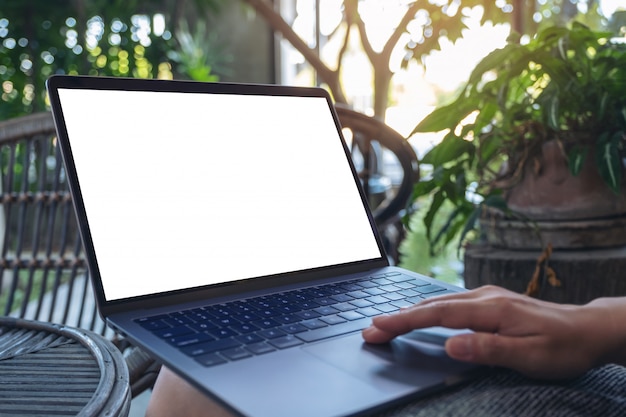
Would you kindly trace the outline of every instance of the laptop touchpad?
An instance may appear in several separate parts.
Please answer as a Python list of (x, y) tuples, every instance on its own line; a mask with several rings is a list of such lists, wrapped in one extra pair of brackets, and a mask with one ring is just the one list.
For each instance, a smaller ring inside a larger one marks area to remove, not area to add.
[(476, 368), (476, 366), (452, 360), (442, 352), (442, 347), (440, 343), (432, 343), (421, 340), (416, 341), (398, 338), (388, 344), (380, 345), (367, 344), (363, 340), (361, 334), (357, 333), (343, 337), (306, 346), (303, 350), (332, 365), (373, 385), (382, 390), (396, 391), (400, 387), (410, 388), (458, 382), (458, 377), (465, 372)]

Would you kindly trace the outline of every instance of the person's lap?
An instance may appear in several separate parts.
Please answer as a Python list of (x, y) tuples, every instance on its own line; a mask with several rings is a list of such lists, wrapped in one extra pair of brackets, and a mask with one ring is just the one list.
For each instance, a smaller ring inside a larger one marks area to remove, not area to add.
[(212, 399), (205, 395), (163, 365), (152, 392), (146, 413), (146, 417), (176, 416), (195, 417), (232, 417), (233, 415)]
[[(523, 415), (544, 416), (598, 415), (611, 416), (626, 415), (626, 368), (615, 365), (608, 365), (603, 367), (593, 369), (580, 377), (556, 382), (547, 382), (527, 378), (516, 372), (503, 369), (494, 369), (475, 380), (421, 399), (413, 400), (376, 415), (380, 417), (417, 417), (447, 415), (462, 416), (519, 416)], [(167, 368), (163, 367), (155, 384), (146, 416), (151, 417), (182, 415), (193, 417), (209, 416), (214, 417), (232, 417), (231, 413), (179, 377)]]

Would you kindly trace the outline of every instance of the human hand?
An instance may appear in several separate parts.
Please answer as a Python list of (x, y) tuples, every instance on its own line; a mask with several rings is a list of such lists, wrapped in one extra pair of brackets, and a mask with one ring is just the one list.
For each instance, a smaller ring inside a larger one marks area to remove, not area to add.
[(626, 298), (599, 299), (584, 306), (564, 305), (538, 300), (494, 286), (487, 286), (467, 292), (432, 298), (390, 315), (374, 317), (372, 326), (363, 331), (364, 340), (371, 343), (385, 343), (397, 336), (415, 329), (433, 326), (440, 326), (457, 329), (469, 328), (475, 332), (451, 337), (445, 343), (446, 354), (455, 359), (474, 363), (511, 368), (531, 377), (554, 379), (578, 376), (594, 366), (612, 361), (623, 362), (626, 354)]

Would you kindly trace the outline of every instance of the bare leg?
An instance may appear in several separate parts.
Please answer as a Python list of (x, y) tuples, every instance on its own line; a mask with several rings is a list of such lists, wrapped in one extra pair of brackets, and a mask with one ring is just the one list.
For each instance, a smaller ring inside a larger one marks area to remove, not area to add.
[(146, 413), (146, 417), (184, 416), (189, 417), (233, 417), (233, 415), (211, 399), (202, 393), (164, 366), (163, 365), (160, 372), (152, 392)]

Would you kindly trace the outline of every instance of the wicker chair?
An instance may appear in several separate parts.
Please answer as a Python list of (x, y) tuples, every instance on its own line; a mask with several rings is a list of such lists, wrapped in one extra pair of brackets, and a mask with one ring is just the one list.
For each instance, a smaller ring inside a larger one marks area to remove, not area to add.
[[(85, 329), (104, 335), (126, 353), (133, 397), (152, 386), (160, 367), (141, 349), (131, 346), (112, 332), (99, 317), (93, 297), (81, 240), (77, 231), (77, 226), (61, 158), (56, 145), (54, 124), (50, 113), (44, 112), (0, 122), (0, 194), (2, 201), (0, 216), (0, 316), (9, 316), (58, 323)], [(403, 137), (380, 121), (338, 106), (339, 117), (350, 139), (361, 177), (373, 205), (375, 218), (383, 233), (385, 244), (392, 259), (397, 259), (397, 246), (403, 235), (401, 217), (412, 192), (412, 186), (418, 175), (417, 157)], [(374, 181), (384, 175), (380, 157), (389, 159), (394, 154), (396, 159), (394, 166), (401, 168), (399, 179), (380, 191), (371, 186)]]
[(99, 317), (93, 297), (81, 240), (78, 235), (76, 220), (66, 182), (62, 161), (55, 142), (55, 131), (51, 114), (46, 112), (0, 122), (0, 194), (2, 201), (0, 216), (0, 315), (57, 323), (89, 330), (107, 337), (125, 353), (133, 397), (152, 386), (160, 367), (142, 350), (131, 346), (112, 332)]
[(409, 209), (414, 184), (419, 180), (419, 165), (416, 153), (404, 137), (381, 121), (340, 105), (335, 106), (344, 131), (344, 135), (351, 146), (352, 156), (372, 208), (376, 223), (381, 233), (390, 262), (395, 263), (399, 261), (398, 246), (406, 234), (402, 219)]

